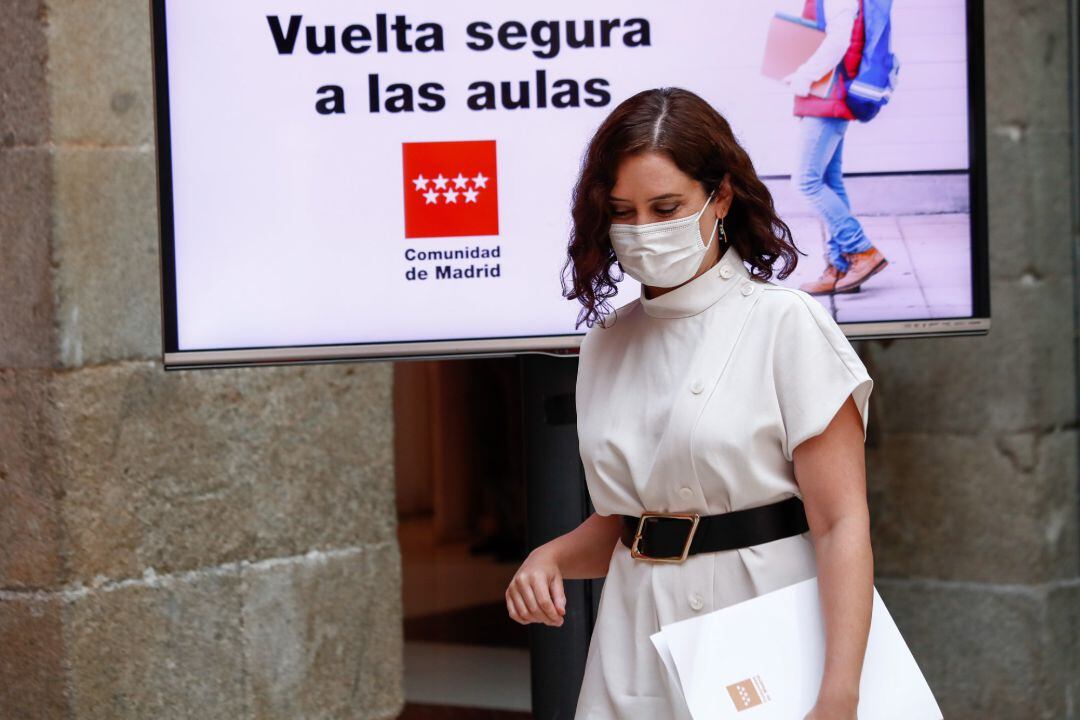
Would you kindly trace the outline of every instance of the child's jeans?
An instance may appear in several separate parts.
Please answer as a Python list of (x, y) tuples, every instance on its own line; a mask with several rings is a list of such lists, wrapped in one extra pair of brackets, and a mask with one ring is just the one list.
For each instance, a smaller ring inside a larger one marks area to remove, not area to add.
[(844, 135), (850, 121), (845, 119), (821, 117), (801, 117), (799, 124), (800, 141), (798, 162), (792, 181), (796, 188), (813, 206), (825, 222), (828, 236), (826, 257), (831, 264), (841, 271), (846, 271), (850, 263), (840, 254), (865, 251), (873, 247), (860, 224), (851, 213), (850, 204), (844, 187), (841, 167)]

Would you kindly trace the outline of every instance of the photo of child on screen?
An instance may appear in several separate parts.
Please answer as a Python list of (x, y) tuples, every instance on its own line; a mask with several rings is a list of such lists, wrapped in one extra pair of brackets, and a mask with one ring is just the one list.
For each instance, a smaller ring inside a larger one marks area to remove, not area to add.
[[(846, 78), (855, 77), (861, 60), (864, 40), (863, 3), (878, 0), (805, 0), (801, 18), (824, 29), (825, 36), (815, 51), (793, 72), (783, 78), (794, 94), (794, 114), (799, 117), (799, 150), (792, 181), (795, 187), (821, 217), (827, 229), (826, 267), (820, 277), (800, 285), (800, 289), (814, 295), (826, 295), (858, 291), (867, 280), (887, 266), (887, 259), (872, 243), (853, 214), (843, 181), (842, 163), (845, 133), (854, 117), (846, 102)], [(824, 96), (810, 90), (812, 85), (833, 71), (833, 78)]]

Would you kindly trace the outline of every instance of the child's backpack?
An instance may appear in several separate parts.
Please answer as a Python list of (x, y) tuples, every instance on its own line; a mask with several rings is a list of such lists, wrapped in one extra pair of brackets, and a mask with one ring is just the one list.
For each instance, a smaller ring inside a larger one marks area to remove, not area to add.
[[(852, 78), (846, 80), (847, 90), (845, 101), (855, 119), (865, 122), (871, 120), (889, 100), (896, 86), (900, 62), (891, 49), (891, 10), (892, 0), (862, 0), (860, 10), (863, 14), (864, 41), (858, 70)], [(825, 17), (821, 6), (824, 0), (819, 0), (819, 18)]]

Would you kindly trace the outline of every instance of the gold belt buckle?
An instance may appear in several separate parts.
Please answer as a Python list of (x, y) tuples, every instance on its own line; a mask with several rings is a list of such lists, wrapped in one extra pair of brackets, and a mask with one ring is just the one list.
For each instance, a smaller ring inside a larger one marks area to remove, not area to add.
[[(701, 516), (696, 513), (671, 513), (646, 511), (641, 514), (630, 551), (632, 558), (654, 562), (681, 563), (686, 559)], [(680, 519), (688, 521), (692, 524), (680, 556), (660, 557), (654, 557), (642, 554), (638, 549), (646, 520), (651, 517), (660, 517)]]

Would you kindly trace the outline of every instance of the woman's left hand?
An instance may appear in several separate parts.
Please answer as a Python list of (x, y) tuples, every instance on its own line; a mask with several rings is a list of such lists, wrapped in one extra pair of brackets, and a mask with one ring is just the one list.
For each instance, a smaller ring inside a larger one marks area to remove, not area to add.
[(857, 703), (839, 702), (830, 702), (820, 699), (805, 717), (804, 720), (857, 720)]

